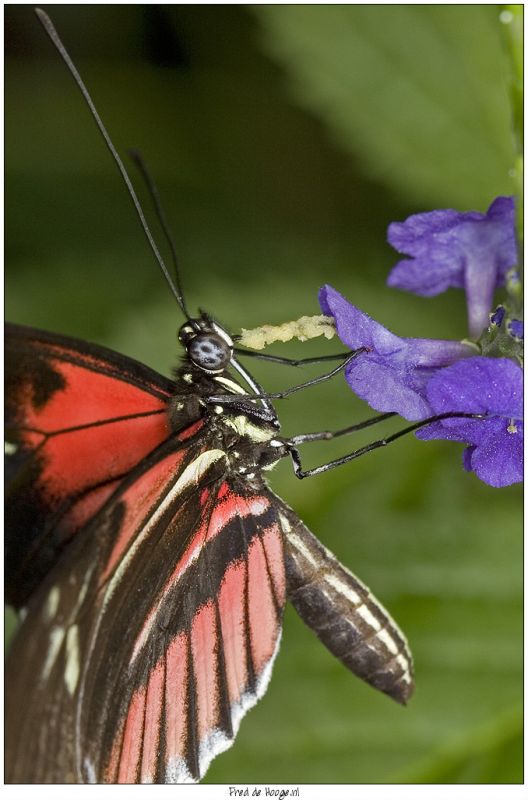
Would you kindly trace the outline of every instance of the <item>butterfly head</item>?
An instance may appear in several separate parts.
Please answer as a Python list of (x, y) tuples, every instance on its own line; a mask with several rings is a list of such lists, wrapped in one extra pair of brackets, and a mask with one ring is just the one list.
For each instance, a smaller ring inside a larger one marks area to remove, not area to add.
[(203, 312), (201, 317), (187, 320), (179, 330), (179, 340), (185, 348), (189, 359), (194, 365), (208, 374), (214, 375), (223, 372), (230, 364), (233, 353), (233, 341), (227, 332), (211, 318)]

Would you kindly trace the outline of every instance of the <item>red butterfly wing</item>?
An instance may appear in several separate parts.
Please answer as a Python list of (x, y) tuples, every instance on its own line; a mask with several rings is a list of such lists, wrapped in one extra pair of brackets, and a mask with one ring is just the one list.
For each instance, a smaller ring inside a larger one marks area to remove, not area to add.
[(28, 614), (18, 634), (8, 660), (7, 674), (10, 690), (7, 700), (7, 765), (9, 781), (47, 781), (168, 782), (199, 779), (213, 757), (232, 743), (243, 715), (264, 692), (278, 645), (285, 589), (282, 537), (275, 505), (263, 485), (260, 493), (232, 484), (226, 473), (226, 456), (211, 435), (202, 431), (184, 442), (168, 442), (139, 466), (90, 524), (80, 531), (29, 603)]
[[(333, 557), (255, 474), (250, 481), (229, 464), (236, 425), (221, 426), (183, 411), (181, 431), (170, 430), (168, 402), (189, 392), (139, 364), (101, 348), (25, 329), (11, 328), (7, 342), (8, 384), (7, 409), (11, 467), (16, 470), (9, 496), (8, 543), (16, 571), (9, 596), (23, 599), (34, 589), (7, 661), (6, 758), (8, 780), (18, 782), (173, 782), (200, 779), (213, 757), (232, 744), (242, 717), (264, 692), (278, 646), (286, 591), (300, 615), (336, 657), (361, 678), (403, 703), (413, 689), (412, 658), (402, 633), (368, 589)], [(265, 429), (254, 442), (268, 441)]]
[[(243, 716), (265, 692), (279, 643), (285, 588), (282, 536), (274, 507), (265, 492), (246, 495), (222, 478), (191, 496), (188, 506), (172, 517), (162, 537), (170, 541), (181, 541), (190, 505), (198, 514), (192, 536), (172, 559), (145, 606), (142, 622), (122, 657), (122, 668), (130, 676), (127, 688), (121, 693), (118, 726), (115, 717), (107, 716), (103, 738), (106, 743), (103, 775), (105, 780), (124, 782), (184, 782), (201, 779), (213, 758), (232, 744)], [(93, 703), (86, 726), (102, 724)], [(193, 473), (200, 458), (206, 465), (214, 450), (201, 454), (189, 467)], [(126, 625), (112, 612), (112, 626)], [(98, 680), (91, 672), (90, 681)]]
[(174, 390), (174, 384), (143, 365), (99, 346), (15, 325), (6, 327), (6, 474), (8, 478), (6, 513), (6, 593), (8, 601), (17, 606), (22, 605), (54, 561), (65, 543), (101, 507), (127, 473), (169, 435), (167, 403)]

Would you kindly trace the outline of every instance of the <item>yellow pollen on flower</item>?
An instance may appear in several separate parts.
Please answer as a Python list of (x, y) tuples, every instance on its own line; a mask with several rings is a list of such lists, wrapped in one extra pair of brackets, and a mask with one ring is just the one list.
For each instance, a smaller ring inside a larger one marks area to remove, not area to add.
[(511, 419), (507, 429), (508, 432), (514, 434), (512, 433), (517, 433), (517, 428), (513, 419)]

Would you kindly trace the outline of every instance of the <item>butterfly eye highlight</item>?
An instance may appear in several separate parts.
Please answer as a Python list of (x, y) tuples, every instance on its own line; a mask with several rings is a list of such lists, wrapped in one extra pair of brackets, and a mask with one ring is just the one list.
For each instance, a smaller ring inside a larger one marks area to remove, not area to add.
[(232, 355), (232, 351), (228, 344), (220, 336), (210, 333), (204, 333), (198, 335), (191, 339), (187, 346), (187, 350), (190, 360), (197, 366), (209, 372), (215, 372), (222, 371), (229, 363)]

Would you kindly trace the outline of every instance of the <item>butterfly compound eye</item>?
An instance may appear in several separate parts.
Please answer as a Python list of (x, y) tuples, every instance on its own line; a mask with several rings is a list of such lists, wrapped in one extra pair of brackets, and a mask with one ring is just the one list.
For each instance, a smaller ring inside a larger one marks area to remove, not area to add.
[(216, 334), (205, 333), (195, 336), (189, 343), (187, 349), (189, 357), (195, 365), (209, 372), (215, 372), (223, 370), (228, 364), (231, 358), (232, 352), (226, 341)]

